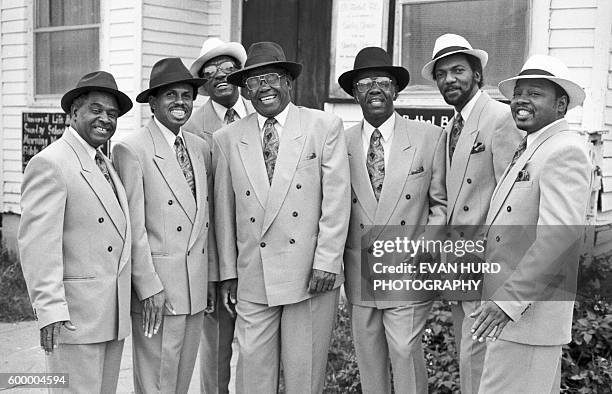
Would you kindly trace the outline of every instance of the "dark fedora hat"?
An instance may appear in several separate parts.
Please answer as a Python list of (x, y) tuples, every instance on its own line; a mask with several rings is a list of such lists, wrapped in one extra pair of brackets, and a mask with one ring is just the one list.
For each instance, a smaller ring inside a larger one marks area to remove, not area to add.
[(151, 71), (149, 84), (149, 88), (140, 93), (136, 98), (136, 101), (140, 103), (147, 103), (150, 95), (155, 95), (158, 89), (165, 86), (177, 83), (186, 83), (192, 85), (194, 88), (194, 100), (197, 93), (197, 89), (207, 81), (204, 79), (198, 78), (194, 78), (183, 63), (180, 58), (164, 58), (155, 63)]
[(77, 83), (76, 87), (64, 94), (61, 100), (61, 106), (64, 111), (69, 114), (74, 99), (83, 94), (88, 92), (95, 91), (110, 93), (116, 98), (119, 108), (119, 116), (121, 116), (128, 112), (133, 106), (131, 99), (127, 95), (120, 91), (119, 91), (115, 80), (112, 74), (104, 71), (94, 71), (83, 76)]
[(391, 59), (387, 52), (383, 49), (378, 47), (367, 47), (360, 50), (356, 56), (354, 62), (354, 69), (344, 73), (338, 78), (338, 82), (342, 89), (353, 97), (353, 83), (359, 72), (367, 70), (378, 70), (387, 72), (395, 78), (398, 86), (398, 92), (403, 90), (409, 84), (410, 76), (408, 70), (403, 67), (393, 66)]
[(283, 49), (279, 44), (272, 42), (258, 42), (252, 44), (249, 48), (246, 61), (243, 68), (234, 72), (226, 77), (229, 83), (239, 86), (243, 86), (243, 77), (252, 70), (268, 66), (277, 66), (285, 69), (291, 76), (293, 80), (298, 77), (302, 69), (302, 65), (298, 63), (287, 61)]

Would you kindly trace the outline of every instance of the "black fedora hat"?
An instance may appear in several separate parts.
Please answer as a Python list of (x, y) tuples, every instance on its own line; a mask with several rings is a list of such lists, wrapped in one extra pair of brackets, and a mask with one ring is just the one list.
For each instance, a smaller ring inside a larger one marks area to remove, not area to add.
[(395, 78), (398, 86), (398, 92), (402, 90), (408, 85), (410, 78), (408, 70), (403, 67), (397, 66), (393, 66), (391, 59), (387, 52), (383, 49), (378, 47), (366, 47), (359, 51), (355, 58), (353, 70), (348, 71), (344, 73), (338, 78), (338, 82), (342, 89), (353, 97), (353, 82), (359, 72), (367, 70), (379, 70), (387, 72)]
[(64, 94), (61, 100), (61, 108), (69, 115), (73, 100), (83, 94), (92, 91), (99, 91), (109, 93), (115, 96), (119, 107), (119, 116), (121, 116), (128, 112), (133, 106), (131, 99), (127, 95), (120, 91), (119, 91), (115, 80), (112, 74), (104, 71), (94, 71), (83, 76), (77, 83), (76, 87)]
[(164, 58), (155, 63), (151, 71), (149, 84), (149, 88), (140, 93), (136, 98), (136, 101), (140, 103), (147, 103), (149, 96), (154, 95), (159, 88), (176, 83), (186, 83), (194, 86), (194, 100), (198, 88), (206, 82), (206, 79), (194, 78), (183, 63), (180, 58)]
[(239, 86), (243, 86), (243, 77), (251, 70), (268, 66), (277, 66), (285, 69), (291, 76), (293, 80), (298, 77), (302, 69), (302, 65), (298, 63), (287, 61), (283, 49), (279, 44), (272, 42), (258, 42), (251, 45), (249, 48), (246, 61), (243, 68), (234, 72), (226, 77), (229, 83)]

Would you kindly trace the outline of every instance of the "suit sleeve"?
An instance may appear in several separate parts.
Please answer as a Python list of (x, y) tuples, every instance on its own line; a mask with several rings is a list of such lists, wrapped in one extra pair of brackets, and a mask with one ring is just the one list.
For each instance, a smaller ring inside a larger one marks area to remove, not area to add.
[(208, 203), (209, 215), (208, 237), (207, 241), (208, 251), (208, 281), (219, 281), (218, 253), (217, 249), (214, 210), (214, 178), (212, 164), (212, 156), (209, 145), (206, 142), (204, 154), (207, 178), (207, 193), (209, 201)]
[(232, 178), (228, 159), (218, 139), (218, 132), (213, 135), (213, 149), (212, 162), (214, 177), (214, 195), (215, 207), (214, 212), (215, 224), (215, 232), (217, 243), (219, 274), (219, 280), (237, 279), (237, 249), (235, 197), (232, 185)]
[(337, 274), (340, 273), (345, 242), (347, 237), (350, 212), (350, 175), (347, 150), (342, 122), (339, 118), (335, 118), (330, 130), (326, 137), (322, 151), (321, 160), (321, 178), (322, 192), (321, 215), (319, 222), (319, 230), (313, 264), (313, 268)]
[(517, 128), (509, 110), (498, 118), (492, 137), (491, 145), (494, 171), (496, 182), (499, 182), (505, 170), (512, 160), (513, 156), (525, 133)]
[(55, 322), (70, 320), (69, 308), (66, 299), (63, 281), (63, 238), (64, 218), (67, 194), (67, 186), (64, 181), (59, 168), (52, 162), (36, 156), (30, 162), (25, 171), (22, 187), (21, 206), (22, 212), (18, 235), (20, 259), (29, 294), (38, 321), (39, 329)]
[(428, 193), (429, 197), (429, 208), (428, 225), (444, 226), (446, 224), (447, 204), (446, 181), (445, 146), (446, 136), (445, 132), (441, 132), (437, 139), (433, 158), (431, 179)]
[(137, 155), (124, 143), (120, 142), (114, 145), (112, 152), (113, 164), (121, 179), (126, 191), (130, 215), (132, 234), (132, 283), (139, 299), (143, 300), (163, 290), (163, 285), (155, 270), (153, 263), (145, 225), (145, 211), (144, 188), (143, 172)]

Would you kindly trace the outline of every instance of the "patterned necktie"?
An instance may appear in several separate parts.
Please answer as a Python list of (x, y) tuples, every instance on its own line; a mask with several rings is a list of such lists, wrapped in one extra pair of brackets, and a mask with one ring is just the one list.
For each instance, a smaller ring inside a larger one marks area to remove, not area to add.
[(454, 121), (451, 131), (450, 135), (449, 148), (449, 159), (452, 164), (452, 157), (454, 153), (458, 140), (464, 125), (463, 123), (463, 119), (460, 113), (458, 113)]
[(384, 153), (384, 149), (382, 145), (382, 135), (378, 129), (374, 129), (370, 139), (370, 144), (367, 152), (366, 165), (371, 184), (373, 189), (376, 200), (378, 201), (382, 190), (385, 173)]
[(279, 141), (278, 134), (274, 125), (277, 121), (273, 118), (269, 118), (264, 122), (263, 133), (263, 152), (267, 173), (269, 179), (269, 183), (271, 184), (274, 171), (275, 167), (276, 160), (278, 155)]
[(233, 122), (238, 118), (239, 119), (240, 118), (236, 111), (232, 108), (228, 108), (225, 114), (224, 118), (224, 122), (225, 124), (229, 124)]
[(527, 145), (527, 136), (525, 136), (522, 140), (514, 154), (514, 155), (511, 162), (509, 166), (509, 169), (513, 167), (516, 162), (526, 149)]
[(100, 151), (96, 149), (96, 153), (94, 159), (96, 164), (102, 173), (103, 175), (110, 185), (112, 189), (116, 196), (116, 192), (115, 187), (113, 183), (106, 163), (104, 160), (103, 155)]
[(188, 184), (195, 198), (196, 193), (195, 188), (195, 182), (194, 178), (193, 169), (188, 153), (181, 137), (177, 135), (174, 145), (178, 162)]

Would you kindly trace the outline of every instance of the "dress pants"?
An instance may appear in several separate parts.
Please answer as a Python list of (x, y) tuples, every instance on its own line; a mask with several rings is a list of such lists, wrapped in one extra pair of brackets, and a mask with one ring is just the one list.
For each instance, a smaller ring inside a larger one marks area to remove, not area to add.
[(46, 373), (68, 373), (68, 388), (51, 389), (50, 392), (83, 393), (116, 393), (117, 385), (124, 342), (124, 339), (90, 344), (61, 344), (50, 354), (46, 356)]
[(272, 307), (239, 299), (236, 308), (237, 312), (236, 331), (239, 347), (239, 354), (236, 375), (237, 385), (236, 390), (237, 394), (249, 393), (258, 394), (276, 393), (278, 389), (279, 367), (282, 362), (286, 394), (309, 393), (322, 393), (324, 386), (327, 358), (338, 302), (339, 289), (335, 289), (297, 303)]
[(459, 361), (460, 371), (460, 385), (462, 394), (477, 394), (482, 373), (486, 347), (486, 342), (480, 342), (472, 340), (471, 328), (476, 319), (468, 317), (472, 313), (481, 305), (481, 301), (459, 301), (451, 305), (453, 321), (453, 325)]
[(560, 390), (561, 368), (561, 358), (562, 346), (546, 346), (528, 345), (498, 339), (494, 341), (488, 340), (483, 372), (479, 389), (479, 394), (558, 394)]
[(415, 393), (426, 394), (428, 390), (428, 382), (422, 343), (422, 336), (428, 316), (432, 306), (433, 301), (415, 302), (405, 306), (382, 309), (353, 305), (351, 318), (353, 335), (363, 394), (391, 393), (391, 378), (389, 361), (393, 370), (393, 385), (396, 393), (410, 394)]
[(203, 325), (204, 312), (200, 312), (194, 315), (164, 315), (159, 331), (151, 338), (145, 337), (142, 327), (142, 314), (132, 313), (133, 356), (134, 376), (134, 388), (136, 393), (187, 393), (193, 373)]

